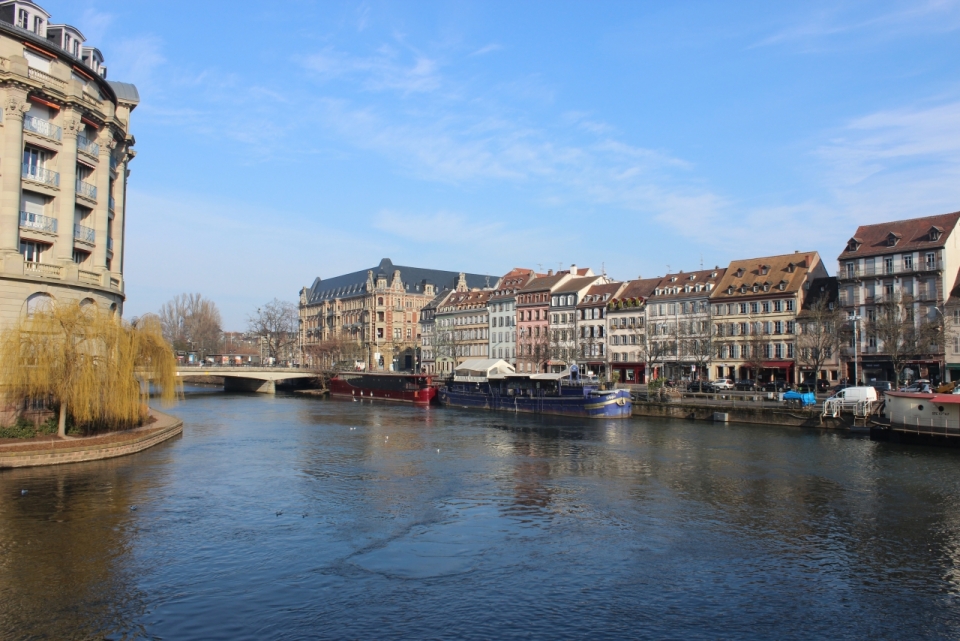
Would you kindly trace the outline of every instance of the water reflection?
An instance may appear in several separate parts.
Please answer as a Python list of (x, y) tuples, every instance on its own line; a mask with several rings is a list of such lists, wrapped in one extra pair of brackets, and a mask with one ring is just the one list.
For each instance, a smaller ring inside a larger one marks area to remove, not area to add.
[(141, 454), (106, 463), (0, 473), (0, 638), (154, 637), (184, 639), (327, 637), (334, 638), (853, 638), (956, 637), (960, 479), (956, 452), (900, 448), (824, 432), (669, 421), (582, 421), (298, 398), (196, 394), (175, 410), (187, 420), (184, 438)]

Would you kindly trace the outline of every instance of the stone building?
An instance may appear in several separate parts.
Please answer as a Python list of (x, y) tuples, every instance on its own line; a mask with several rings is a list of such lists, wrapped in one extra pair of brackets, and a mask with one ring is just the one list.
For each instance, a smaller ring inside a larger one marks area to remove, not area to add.
[[(960, 268), (960, 243), (956, 229), (960, 212), (860, 226), (838, 257), (838, 275), (840, 303), (849, 316), (860, 318), (859, 343), (854, 351), (860, 363), (859, 374), (862, 380), (897, 380), (889, 354), (877, 337), (863, 330), (875, 316), (877, 305), (885, 301), (897, 301), (917, 328), (924, 323), (937, 323), (943, 321), (944, 306), (955, 286)], [(911, 356), (908, 366), (915, 376), (941, 380), (944, 355), (941, 347), (931, 344), (925, 352)], [(853, 353), (847, 366), (846, 377), (853, 379)]]
[(488, 358), (490, 328), (488, 302), (494, 290), (470, 290), (459, 288), (452, 292), (438, 304), (435, 319), (435, 331), (434, 346), (437, 373), (451, 375), (456, 367), (467, 359)]
[(648, 361), (654, 368), (654, 377), (660, 376), (675, 380), (705, 380), (709, 378), (708, 370), (712, 355), (712, 341), (709, 299), (726, 271), (721, 268), (686, 273), (682, 272), (665, 276), (650, 295), (646, 307), (646, 314)]
[(631, 384), (642, 384), (647, 382), (646, 371), (647, 360), (646, 309), (647, 300), (662, 280), (660, 277), (646, 279), (639, 279), (627, 282), (624, 288), (611, 298), (607, 303), (607, 340), (608, 360), (611, 373), (611, 378), (615, 376), (620, 383)]
[(444, 290), (423, 307), (420, 312), (419, 326), (420, 330), (420, 372), (431, 374), (436, 373), (436, 347), (435, 343), (436, 331), (436, 315), (438, 306), (442, 303), (451, 292), (451, 290)]
[(377, 267), (323, 280), (318, 277), (310, 287), (301, 289), (299, 310), (301, 338), (307, 364), (311, 365), (311, 349), (322, 349), (328, 341), (341, 341), (359, 347), (359, 353), (369, 370), (414, 371), (417, 367), (417, 351), (420, 345), (419, 329), (420, 311), (441, 289), (477, 289), (497, 284), (497, 277), (394, 265), (389, 258), (384, 258)]
[(607, 307), (611, 299), (615, 298), (627, 284), (620, 282), (611, 282), (600, 284), (594, 284), (581, 296), (576, 308), (576, 332), (578, 347), (578, 362), (585, 368), (605, 380), (609, 377), (607, 342), (608, 338), (608, 330)]
[[(816, 328), (811, 326), (824, 321), (824, 315), (839, 309), (839, 291), (836, 277), (821, 277), (812, 280), (797, 318), (797, 346), (795, 351), (800, 382), (812, 381), (814, 377), (812, 361), (818, 357), (813, 351), (822, 347), (824, 341), (809, 336), (805, 342), (804, 337), (805, 332), (815, 332)], [(820, 369), (820, 379), (831, 385), (838, 383), (842, 375), (843, 359), (847, 358), (845, 350), (830, 346), (823, 352), (823, 362)], [(834, 328), (826, 327), (827, 332), (833, 328), (838, 343), (847, 336), (843, 325)], [(818, 305), (823, 300), (823, 306)]]
[(490, 324), (490, 337), (489, 352), (490, 358), (502, 359), (512, 365), (516, 364), (517, 333), (516, 318), (516, 294), (538, 275), (532, 269), (514, 268), (500, 279), (499, 285), (491, 295), (488, 304)]
[[(558, 372), (571, 365), (580, 363), (579, 355), (580, 345), (578, 338), (577, 307), (591, 287), (598, 283), (607, 283), (606, 277), (592, 274), (591, 270), (586, 269), (588, 275), (572, 277), (551, 290), (549, 317), (550, 347), (550, 359), (548, 363), (548, 371)], [(570, 270), (573, 274), (578, 271), (575, 265)]]
[(797, 252), (792, 254), (732, 261), (727, 268), (710, 298), (713, 314), (715, 359), (714, 368), (716, 378), (749, 379), (763, 382), (781, 379), (791, 383), (798, 383), (796, 360), (796, 320), (812, 282), (827, 277), (827, 272), (817, 252)]
[(50, 24), (50, 15), (33, 1), (0, 1), (0, 96), (3, 108), (0, 132), (2, 139), (0, 182), (0, 324), (8, 325), (30, 310), (59, 301), (74, 301), (121, 313), (124, 301), (123, 260), (128, 164), (135, 154), (129, 119), (140, 98), (134, 85), (109, 81), (102, 53), (88, 44), (79, 29), (63, 24)]
[(547, 365), (555, 348), (551, 343), (548, 327), (552, 292), (575, 276), (585, 277), (593, 273), (588, 269), (578, 269), (572, 265), (573, 276), (570, 270), (554, 273), (551, 269), (546, 274), (531, 281), (516, 293), (517, 322), (517, 353), (516, 372), (521, 373), (534, 373), (547, 371)]

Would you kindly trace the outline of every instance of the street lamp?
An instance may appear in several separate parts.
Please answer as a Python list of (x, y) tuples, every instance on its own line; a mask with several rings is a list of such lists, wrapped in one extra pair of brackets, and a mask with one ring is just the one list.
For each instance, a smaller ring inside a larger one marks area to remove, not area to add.
[(859, 333), (859, 322), (862, 318), (857, 314), (855, 314), (850, 317), (854, 324), (854, 385), (859, 385), (858, 359)]

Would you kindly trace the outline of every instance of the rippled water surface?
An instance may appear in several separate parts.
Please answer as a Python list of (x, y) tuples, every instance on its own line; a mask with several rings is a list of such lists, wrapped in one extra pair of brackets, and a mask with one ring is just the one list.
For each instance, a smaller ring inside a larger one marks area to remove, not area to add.
[(300, 398), (193, 394), (171, 412), (185, 419), (184, 437), (137, 455), (106, 462), (0, 473), (0, 639), (641, 639), (957, 638), (960, 634), (960, 452), (875, 444), (866, 439), (794, 428), (731, 426), (656, 420), (592, 422)]

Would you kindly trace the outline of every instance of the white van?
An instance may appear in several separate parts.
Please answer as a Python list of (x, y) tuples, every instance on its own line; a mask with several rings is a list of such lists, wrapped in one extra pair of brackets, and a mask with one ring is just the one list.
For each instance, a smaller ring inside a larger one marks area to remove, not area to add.
[(839, 391), (826, 401), (836, 401), (844, 408), (853, 408), (861, 401), (878, 401), (878, 395), (877, 390), (873, 387), (867, 386), (861, 387), (849, 387)]

